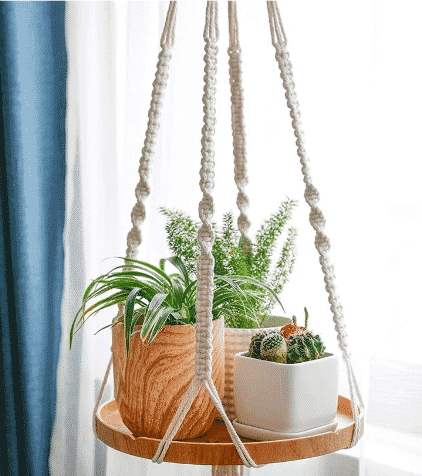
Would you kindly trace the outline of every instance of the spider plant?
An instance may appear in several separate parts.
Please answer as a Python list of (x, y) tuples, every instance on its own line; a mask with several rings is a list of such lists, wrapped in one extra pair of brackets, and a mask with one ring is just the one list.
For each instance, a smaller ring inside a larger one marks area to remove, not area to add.
[[(138, 333), (149, 345), (165, 325), (194, 325), (196, 321), (196, 301), (197, 281), (190, 278), (185, 265), (178, 256), (161, 259), (158, 268), (147, 262), (130, 259), (125, 259), (125, 264), (114, 268), (108, 273), (93, 280), (84, 293), (82, 304), (73, 321), (70, 332), (70, 348), (74, 335), (91, 315), (95, 315), (102, 310), (120, 303), (125, 303), (124, 324), (126, 352), (129, 353), (129, 344), (136, 325), (142, 326)], [(223, 315), (236, 313), (251, 321), (257, 321), (255, 310), (257, 303), (263, 300), (269, 291), (281, 305), (276, 294), (265, 284), (251, 277), (239, 276), (226, 276), (214, 275), (214, 295), (212, 308), (213, 320), (218, 319)], [(165, 269), (165, 262), (171, 263), (176, 269), (178, 273), (166, 274)], [(108, 292), (113, 293), (105, 298), (98, 300), (87, 308), (88, 303)], [(113, 323), (101, 328), (98, 332), (117, 323)]]

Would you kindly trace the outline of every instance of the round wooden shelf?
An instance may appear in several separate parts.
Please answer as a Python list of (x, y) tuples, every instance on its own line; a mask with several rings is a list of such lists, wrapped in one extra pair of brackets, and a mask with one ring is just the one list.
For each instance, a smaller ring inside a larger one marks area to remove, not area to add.
[[(318, 456), (334, 452), (348, 447), (351, 443), (354, 425), (350, 400), (339, 395), (337, 414), (338, 426), (336, 431), (301, 438), (272, 441), (256, 441), (240, 437), (252, 458), (258, 464), (265, 464), (290, 461)], [(231, 439), (224, 422), (215, 420), (211, 430), (201, 437), (192, 440), (172, 441), (163, 461), (183, 464), (206, 465), (239, 465), (243, 464)], [(97, 437), (108, 446), (122, 452), (147, 459), (152, 459), (161, 440), (143, 437), (135, 437), (122, 422), (115, 400), (102, 404), (95, 416), (95, 424)], [(360, 438), (363, 432), (363, 415), (360, 415), (362, 423)]]

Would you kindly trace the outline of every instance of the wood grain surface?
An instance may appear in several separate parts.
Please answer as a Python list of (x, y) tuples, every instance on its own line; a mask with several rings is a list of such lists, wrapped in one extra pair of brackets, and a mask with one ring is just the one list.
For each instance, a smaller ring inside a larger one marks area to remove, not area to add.
[[(125, 351), (123, 323), (117, 323), (112, 330), (113, 361), (115, 385), (115, 399), (123, 423), (133, 434), (144, 437), (161, 439), (165, 434), (177, 410), (191, 383), (194, 373), (195, 341), (195, 327), (190, 325), (165, 326), (152, 343), (146, 346), (138, 334), (132, 336), (128, 358)], [(177, 439), (191, 439), (202, 435), (210, 429), (218, 413), (214, 404), (203, 386), (193, 403), (175, 437)], [(212, 377), (220, 397), (224, 398), (224, 318), (213, 321), (213, 347), (212, 360), (213, 368)]]
[[(241, 437), (247, 450), (257, 464), (263, 464), (289, 461), (319, 456), (337, 451), (348, 447), (352, 439), (354, 424), (350, 400), (339, 395), (338, 404), (338, 429), (334, 432), (329, 432), (309, 437), (274, 441), (255, 441)], [(172, 442), (163, 461), (185, 464), (206, 465), (239, 465), (243, 464), (229, 435), (224, 422), (216, 420), (210, 430), (200, 438)], [(99, 410), (95, 418), (97, 437), (107, 445), (122, 452), (144, 458), (152, 459), (161, 440), (143, 437), (136, 437), (124, 426), (115, 401), (105, 403)], [(359, 415), (362, 423), (360, 438), (363, 433), (363, 415)]]

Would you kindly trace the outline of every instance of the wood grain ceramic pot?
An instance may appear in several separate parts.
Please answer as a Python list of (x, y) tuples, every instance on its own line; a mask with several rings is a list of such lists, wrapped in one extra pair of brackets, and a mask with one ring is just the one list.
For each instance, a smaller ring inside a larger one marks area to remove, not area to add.
[[(115, 391), (115, 399), (123, 422), (134, 435), (152, 438), (163, 438), (177, 410), (191, 383), (194, 373), (195, 341), (195, 327), (191, 325), (165, 326), (148, 346), (142, 342), (138, 333), (131, 337), (129, 356), (126, 357), (123, 323), (119, 322), (112, 329), (112, 342)], [(203, 386), (193, 403), (175, 437), (176, 440), (191, 439), (202, 435), (209, 430), (218, 414), (214, 404)], [(213, 368), (212, 377), (221, 399), (224, 397), (224, 318), (213, 321), (213, 349), (212, 358)]]

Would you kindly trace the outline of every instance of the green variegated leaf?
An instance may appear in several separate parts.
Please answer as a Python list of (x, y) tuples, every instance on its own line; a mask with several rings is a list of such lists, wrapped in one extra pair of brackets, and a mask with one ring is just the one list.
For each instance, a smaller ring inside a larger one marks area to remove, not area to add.
[(153, 323), (150, 328), (148, 343), (149, 345), (155, 337), (162, 329), (170, 315), (173, 313), (174, 309), (170, 307), (164, 307), (159, 309), (154, 315)]
[(135, 321), (133, 318), (135, 301), (138, 294), (142, 290), (139, 288), (134, 288), (130, 293), (126, 301), (125, 310), (124, 320), (125, 342), (127, 356), (129, 352), (130, 337), (133, 331), (135, 325)]
[(185, 287), (187, 287), (188, 286), (190, 281), (188, 273), (186, 268), (182, 260), (177, 256), (171, 256), (173, 257), (165, 258), (160, 260), (160, 267), (162, 262), (163, 264), (163, 272), (164, 270), (164, 262), (167, 261), (177, 268), (183, 278)]
[(142, 338), (146, 338), (146, 337), (151, 330), (154, 324), (155, 324), (154, 320), (156, 315), (166, 298), (167, 298), (168, 294), (158, 293), (160, 294), (156, 294), (150, 303), (146, 311), (146, 313), (141, 331)]
[(179, 280), (175, 278), (171, 278), (172, 284), (172, 291), (171, 295), (172, 295), (173, 306), (176, 308), (181, 308), (183, 304), (184, 289), (183, 285)]

